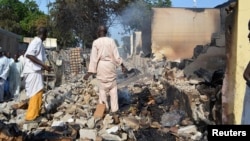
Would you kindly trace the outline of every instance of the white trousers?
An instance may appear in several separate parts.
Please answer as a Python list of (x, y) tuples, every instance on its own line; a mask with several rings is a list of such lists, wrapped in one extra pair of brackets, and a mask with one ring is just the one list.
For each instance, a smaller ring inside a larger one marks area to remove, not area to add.
[(106, 83), (100, 82), (99, 85), (99, 103), (105, 103), (107, 109), (109, 109), (109, 105), (107, 97), (108, 97), (109, 94), (110, 98), (110, 101), (111, 111), (114, 112), (118, 111), (119, 107), (118, 103), (118, 99), (117, 84), (115, 79), (114, 81)]

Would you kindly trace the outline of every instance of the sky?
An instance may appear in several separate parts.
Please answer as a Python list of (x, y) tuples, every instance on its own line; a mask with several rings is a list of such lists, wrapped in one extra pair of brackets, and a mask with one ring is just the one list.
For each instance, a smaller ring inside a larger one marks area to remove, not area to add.
[[(194, 8), (213, 8), (218, 5), (222, 4), (228, 1), (229, 0), (171, 0), (172, 4), (172, 7), (177, 7)], [(119, 33), (123, 32), (121, 27), (119, 26), (115, 26), (110, 29), (111, 37), (118, 40), (119, 44), (122, 36)], [(38, 5), (40, 10), (45, 12), (46, 14), (48, 13), (48, 9), (47, 5), (49, 2), (53, 2), (56, 0), (35, 0)], [(25, 0), (19, 0), (23, 2)]]
[(172, 7), (185, 7), (189, 8), (190, 6), (190, 8), (194, 7), (201, 8), (213, 8), (218, 5), (223, 4), (223, 3), (229, 1), (227, 0), (172, 0)]
[[(172, 2), (172, 7), (185, 7), (189, 8), (190, 6), (190, 8), (194, 7), (201, 8), (214, 8), (216, 6), (228, 1), (229, 0), (171, 0)], [(45, 12), (46, 13), (48, 13), (48, 8), (46, 7), (47, 3), (56, 1), (54, 0), (35, 0), (38, 5), (40, 9), (41, 10)], [(21, 0), (19, 1), (23, 1), (25, 0)]]
[[(172, 2), (172, 7), (185, 7), (189, 8), (190, 6), (190, 8), (194, 7), (201, 8), (214, 8), (216, 6), (228, 1), (229, 0), (171, 0)], [(56, 1), (54, 0), (35, 0), (39, 7), (41, 11), (45, 11), (43, 12), (48, 13), (48, 8), (46, 7), (47, 3)], [(19, 0), (23, 2), (25, 0)]]

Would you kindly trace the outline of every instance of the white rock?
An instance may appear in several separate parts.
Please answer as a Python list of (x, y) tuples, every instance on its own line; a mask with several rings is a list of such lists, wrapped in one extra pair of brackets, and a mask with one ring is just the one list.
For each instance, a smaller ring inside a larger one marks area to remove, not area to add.
[(61, 118), (62, 121), (67, 122), (69, 118), (70, 120), (72, 118), (72, 115), (69, 114), (65, 114), (63, 118)]
[(202, 133), (200, 132), (195, 132), (197, 133), (192, 136), (191, 137), (192, 140), (197, 141), (201, 140), (202, 136)]
[(54, 114), (54, 118), (58, 118), (63, 115), (63, 112), (61, 111), (59, 111)]
[(129, 138), (128, 137), (127, 133), (122, 133), (122, 135), (120, 136), (122, 136), (121, 140), (124, 141), (125, 141)]
[(110, 134), (111, 133), (115, 133), (119, 130), (119, 126), (114, 126), (106, 130), (108, 134), (109, 133)]
[(92, 117), (88, 120), (87, 125), (90, 129), (93, 129), (95, 125), (95, 119), (96, 118)]
[(23, 130), (29, 131), (33, 129), (37, 129), (39, 125), (38, 124), (37, 122), (30, 122), (32, 123), (27, 123), (23, 124)]
[(66, 124), (62, 121), (53, 121), (52, 125), (50, 126), (55, 127), (60, 126), (64, 126)]
[(79, 119), (76, 119), (75, 122), (76, 124), (83, 125), (83, 126), (86, 125), (87, 122), (88, 121), (82, 118)]
[(74, 120), (75, 119), (71, 118), (66, 121), (70, 123), (74, 122)]
[(80, 139), (85, 139), (86, 138), (91, 139), (95, 141), (96, 140), (97, 132), (96, 130), (92, 129), (80, 129), (79, 133), (80, 135)]
[(177, 135), (183, 135), (195, 133), (197, 132), (197, 127), (194, 125), (188, 125), (190, 126), (183, 127), (179, 129), (177, 133), (179, 134)]
[(100, 136), (106, 140), (115, 141), (122, 141), (122, 140), (119, 136), (111, 134), (105, 133), (107, 134), (103, 134)]

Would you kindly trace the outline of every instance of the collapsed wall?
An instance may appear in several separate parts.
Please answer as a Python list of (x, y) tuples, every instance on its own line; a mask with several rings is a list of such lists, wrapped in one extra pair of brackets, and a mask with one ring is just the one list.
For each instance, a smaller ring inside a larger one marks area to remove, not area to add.
[[(161, 59), (163, 56), (170, 60), (174, 60), (191, 58), (193, 54), (193, 49), (198, 45), (206, 45), (211, 43), (211, 39), (214, 34), (221, 34), (221, 24), (220, 9), (190, 8), (153, 8), (153, 15), (151, 28), (152, 32), (152, 36), (151, 40), (152, 44), (152, 52), (156, 58)], [(182, 15), (182, 18), (179, 16)]]
[(82, 48), (76, 47), (77, 48), (72, 48), (65, 50), (47, 50), (48, 58), (48, 64), (52, 66), (53, 70), (51, 73), (51, 75), (47, 75), (45, 77), (45, 81), (47, 80), (49, 76), (50, 76), (48, 83), (50, 89), (52, 89), (61, 85), (62, 84), (67, 83), (65, 82), (70, 81), (71, 77), (75, 75), (82, 74), (85, 72), (86, 72), (88, 61), (89, 63), (89, 57), (83, 55), (87, 55), (85, 54)]

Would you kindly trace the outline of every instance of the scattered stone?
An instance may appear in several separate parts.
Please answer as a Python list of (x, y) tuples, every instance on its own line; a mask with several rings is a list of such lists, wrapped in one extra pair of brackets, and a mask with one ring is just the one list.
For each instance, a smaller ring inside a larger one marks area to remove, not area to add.
[(106, 107), (106, 105), (104, 104), (97, 104), (96, 109), (94, 113), (94, 117), (97, 118), (103, 118)]
[(37, 122), (29, 122), (31, 123), (27, 123), (23, 124), (23, 130), (26, 131), (30, 131), (34, 129), (37, 129), (39, 126)]
[(94, 129), (80, 129), (79, 134), (80, 132), (80, 139), (85, 139), (88, 138), (86, 139), (91, 139), (95, 141), (96, 141), (97, 133), (98, 132)]

